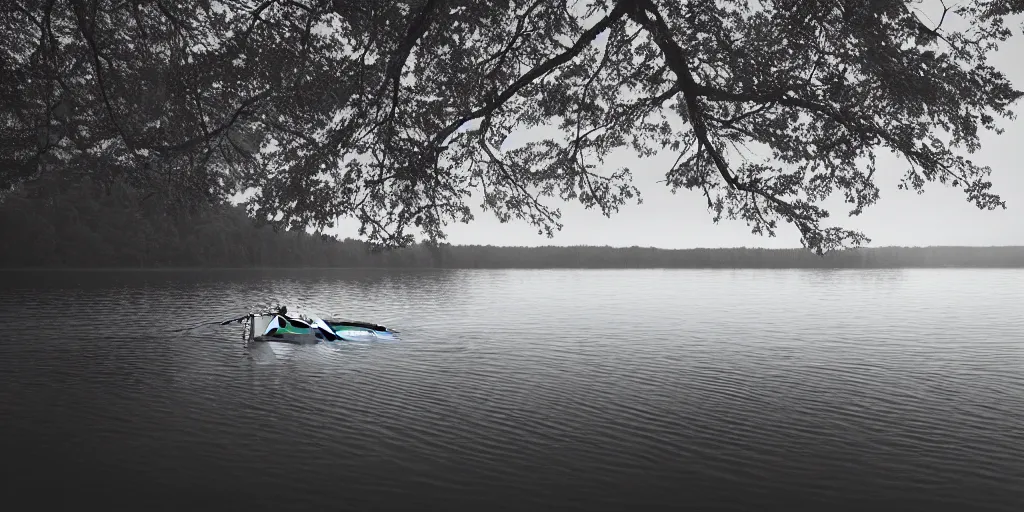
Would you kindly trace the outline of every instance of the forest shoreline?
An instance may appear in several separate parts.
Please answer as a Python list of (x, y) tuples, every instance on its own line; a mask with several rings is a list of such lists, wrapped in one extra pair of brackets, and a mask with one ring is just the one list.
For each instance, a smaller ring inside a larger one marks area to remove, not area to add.
[(108, 186), (89, 180), (66, 180), (54, 175), (54, 181), (40, 183), (7, 196), (0, 204), (0, 229), (8, 242), (0, 246), (0, 269), (122, 270), (335, 269), (445, 268), (456, 269), (642, 269), (951, 268), (1024, 268), (1024, 246), (858, 247), (818, 255), (804, 248), (773, 249), (750, 247), (664, 249), (652, 247), (570, 246), (506, 246), (415, 243), (400, 249), (376, 251), (365, 241), (295, 230), (278, 230), (255, 224), (243, 206), (222, 204), (183, 209), (170, 201), (147, 199), (150, 195), (119, 182)]
[[(1024, 268), (1024, 246), (942, 246), (854, 248), (818, 256), (800, 248), (780, 249), (746, 248), (684, 249), (626, 248), (594, 246), (544, 246), (534, 247), (447, 245), (433, 247), (417, 244), (412, 247), (381, 252), (351, 250), (348, 254), (361, 253), (360, 261), (353, 264), (327, 265), (286, 264), (266, 265), (181, 265), (168, 264), (130, 265), (0, 265), (0, 272), (28, 271), (39, 272), (217, 272), (290, 270), (313, 271), (355, 270), (370, 271), (400, 270), (413, 271), (452, 270), (794, 270), (941, 269), (993, 269)], [(363, 245), (360, 241), (349, 240), (334, 242), (341, 245)]]

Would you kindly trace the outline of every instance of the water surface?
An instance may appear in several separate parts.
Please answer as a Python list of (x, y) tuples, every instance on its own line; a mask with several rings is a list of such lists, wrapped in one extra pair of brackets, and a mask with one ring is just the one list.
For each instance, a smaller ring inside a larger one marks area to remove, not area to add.
[[(1024, 270), (943, 270), (814, 270), (414, 271), (320, 270), (73, 272), (1, 272), (0, 303), (0, 436), (12, 490), (30, 499), (73, 506), (94, 504), (142, 509), (340, 509), (446, 508), (583, 510), (677, 508), (760, 509), (777, 506), (1024, 510)], [(242, 345), (240, 326), (201, 325), (243, 314), (249, 304), (276, 301), (386, 325), (402, 331), (402, 343), (328, 344), (306, 347), (270, 344)]]

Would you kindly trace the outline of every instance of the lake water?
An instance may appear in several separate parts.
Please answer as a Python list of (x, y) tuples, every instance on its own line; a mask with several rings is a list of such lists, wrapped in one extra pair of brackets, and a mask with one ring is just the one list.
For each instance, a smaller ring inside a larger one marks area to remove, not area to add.
[[(96, 272), (0, 272), (0, 422), (8, 494), (39, 504), (157, 509), (456, 509), (646, 510), (671, 508), (766, 509), (773, 507), (1024, 510), (1024, 270), (864, 270), (860, 271), (642, 270), (604, 271), (411, 271), (317, 270)], [(301, 346), (241, 343), (241, 326), (202, 325), (188, 332), (168, 331), (243, 315), (251, 304), (274, 301), (379, 323), (401, 331), (402, 342)]]

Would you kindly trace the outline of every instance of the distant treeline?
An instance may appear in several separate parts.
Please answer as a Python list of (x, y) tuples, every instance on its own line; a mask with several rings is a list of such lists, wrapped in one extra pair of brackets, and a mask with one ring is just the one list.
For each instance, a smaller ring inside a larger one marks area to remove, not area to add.
[(87, 181), (8, 193), (0, 205), (0, 267), (428, 267), (451, 268), (875, 268), (898, 267), (1024, 267), (1024, 247), (892, 247), (848, 250), (819, 257), (803, 249), (774, 249), (740, 248), (670, 250), (650, 248), (558, 247), (431, 246), (423, 244), (388, 252), (374, 252), (362, 241), (296, 232), (276, 232), (268, 227), (255, 227), (242, 208), (228, 205), (176, 210), (152, 195), (144, 195), (121, 184), (101, 185)]

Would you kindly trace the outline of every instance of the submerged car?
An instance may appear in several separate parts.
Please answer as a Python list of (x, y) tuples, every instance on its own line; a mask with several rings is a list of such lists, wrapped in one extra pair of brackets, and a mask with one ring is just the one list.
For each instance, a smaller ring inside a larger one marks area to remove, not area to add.
[(238, 321), (248, 323), (246, 337), (248, 341), (267, 341), (300, 344), (314, 344), (322, 342), (347, 341), (392, 341), (398, 339), (397, 332), (380, 325), (366, 322), (324, 319), (313, 316), (294, 317), (287, 314), (286, 309), (271, 313), (252, 314), (225, 322)]

